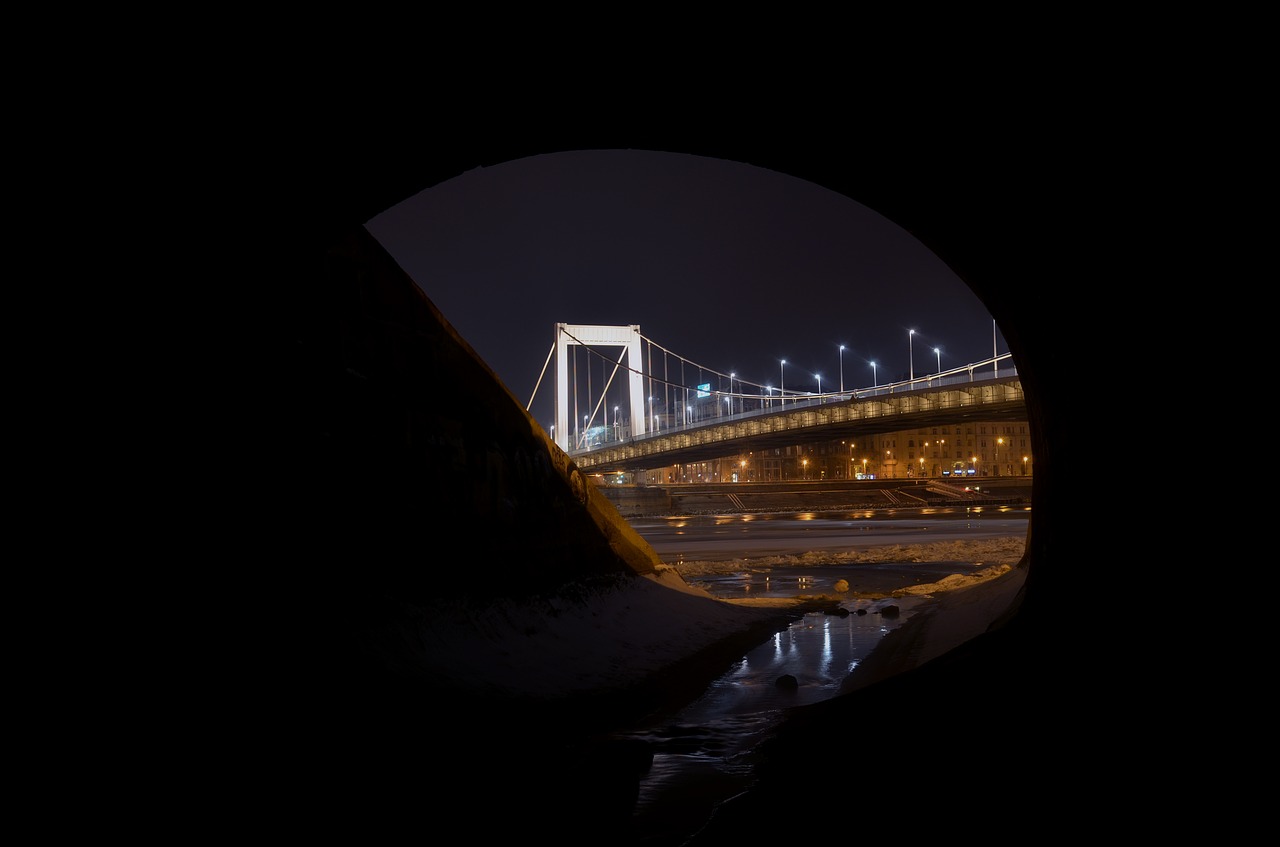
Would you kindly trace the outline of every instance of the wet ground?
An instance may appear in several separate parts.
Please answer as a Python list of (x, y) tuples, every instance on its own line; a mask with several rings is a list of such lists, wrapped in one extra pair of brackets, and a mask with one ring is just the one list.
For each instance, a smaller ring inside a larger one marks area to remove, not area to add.
[(634, 843), (660, 847), (680, 844), (706, 820), (716, 805), (746, 787), (752, 777), (751, 750), (780, 721), (786, 709), (818, 702), (837, 695), (845, 678), (886, 634), (908, 619), (922, 597), (873, 600), (856, 599), (842, 602), (836, 613), (811, 612), (754, 649), (708, 687), (700, 698), (668, 715), (655, 716), (643, 725), (621, 733), (617, 737), (645, 742), (653, 752), (653, 763), (641, 781), (632, 819)]

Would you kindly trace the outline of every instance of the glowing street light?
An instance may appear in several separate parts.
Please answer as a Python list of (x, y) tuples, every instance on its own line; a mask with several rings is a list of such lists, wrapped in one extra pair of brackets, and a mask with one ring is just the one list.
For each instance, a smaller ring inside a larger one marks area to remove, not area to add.
[(941, 374), (940, 359), (940, 349), (936, 347), (933, 349), (936, 355), (937, 359), (937, 373)]
[(844, 393), (843, 374), (843, 352), (846, 346), (842, 344), (839, 347), (840, 375), (840, 393)]
[[(733, 381), (736, 375), (735, 373), (731, 372), (729, 376), (730, 380), (729, 389), (730, 401), (733, 395)], [(732, 414), (732, 402), (730, 402), (730, 409), (730, 414)]]
[(780, 363), (780, 397), (783, 405), (785, 405), (785, 368), (786, 360), (782, 359)]
[(913, 350), (913, 337), (916, 330), (912, 329), (909, 332), (909, 379), (914, 381)]
[(878, 387), (878, 382), (876, 376), (876, 362), (871, 360), (870, 364), (873, 370), (873, 387)]
[(815, 374), (815, 378), (817, 379), (817, 384), (818, 394), (820, 395), (822, 394), (821, 383), (821, 374)]

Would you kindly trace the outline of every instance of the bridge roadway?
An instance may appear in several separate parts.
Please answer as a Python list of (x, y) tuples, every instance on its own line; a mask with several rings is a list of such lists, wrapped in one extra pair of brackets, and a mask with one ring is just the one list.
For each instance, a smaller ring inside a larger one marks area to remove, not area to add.
[(905, 391), (891, 386), (877, 390), (861, 390), (855, 394), (817, 397), (787, 403), (783, 409), (752, 410), (677, 429), (661, 430), (583, 450), (568, 453), (579, 468), (594, 474), (650, 470), (671, 465), (709, 461), (750, 451), (760, 452), (815, 441), (844, 439), (924, 427), (961, 424), (968, 420), (995, 421), (1026, 421), (1028, 415), (1020, 378), (1014, 375), (932, 387), (915, 387)]

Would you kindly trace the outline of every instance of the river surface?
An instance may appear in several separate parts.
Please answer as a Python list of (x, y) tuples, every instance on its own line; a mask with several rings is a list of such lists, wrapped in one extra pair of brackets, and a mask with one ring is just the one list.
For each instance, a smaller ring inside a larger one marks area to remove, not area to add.
[[(745, 788), (751, 779), (751, 749), (781, 721), (784, 710), (835, 697), (846, 677), (883, 637), (909, 619), (924, 597), (850, 598), (840, 603), (838, 613), (809, 613), (743, 656), (695, 701), (616, 735), (620, 738), (645, 741), (653, 752), (653, 765), (641, 780), (632, 820), (635, 844), (659, 847), (679, 845), (706, 821), (715, 805)], [(968, 562), (904, 561), (830, 565), (841, 554), (864, 547), (1027, 536), (1029, 509), (1000, 507), (975, 513), (971, 510), (932, 510), (931, 514), (805, 513), (644, 518), (630, 521), (666, 562), (723, 562), (729, 568), (685, 578), (724, 599), (830, 594), (836, 579), (848, 579), (852, 591), (877, 568), (909, 572), (914, 583), (932, 583), (950, 574), (971, 572), (982, 565)], [(827, 563), (808, 554), (829, 552)]]
[(1030, 511), (1026, 506), (1000, 506), (996, 507), (958, 507), (836, 512), (808, 512), (707, 515), (631, 518), (629, 522), (667, 564), (677, 564), (687, 561), (719, 561), (742, 558), (754, 559), (825, 552), (842, 553), (871, 546), (923, 544), (947, 541), (979, 540), (1020, 535), (1025, 537)]

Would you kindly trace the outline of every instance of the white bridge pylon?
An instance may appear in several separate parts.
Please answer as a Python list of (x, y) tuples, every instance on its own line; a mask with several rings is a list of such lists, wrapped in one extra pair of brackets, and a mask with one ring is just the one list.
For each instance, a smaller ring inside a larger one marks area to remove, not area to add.
[(554, 440), (562, 450), (568, 451), (571, 437), (571, 426), (569, 418), (569, 404), (570, 398), (568, 364), (570, 360), (568, 348), (575, 345), (598, 347), (625, 347), (628, 360), (630, 416), (632, 435), (643, 435), (647, 430), (644, 397), (640, 325), (619, 326), (577, 325), (558, 323), (556, 327), (555, 357), (556, 361), (556, 376)]

